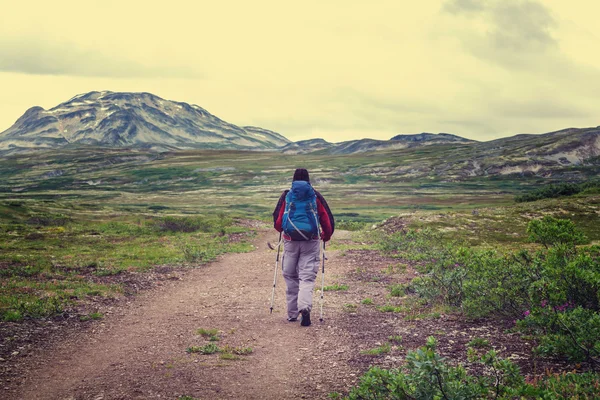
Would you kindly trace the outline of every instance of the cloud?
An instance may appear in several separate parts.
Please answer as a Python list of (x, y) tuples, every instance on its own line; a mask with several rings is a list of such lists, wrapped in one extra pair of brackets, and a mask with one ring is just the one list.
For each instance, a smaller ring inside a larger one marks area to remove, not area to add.
[(466, 19), (459, 22), (461, 27), (457, 33), (459, 38), (468, 49), (478, 57), (492, 60), (498, 62), (509, 61), (510, 66), (515, 65), (514, 58), (529, 57), (533, 55), (546, 53), (558, 48), (557, 39), (552, 35), (558, 24), (548, 9), (540, 3), (534, 0), (490, 0), (486, 1), (464, 0), (448, 0), (441, 9), (447, 14)]
[(467, 12), (478, 12), (484, 10), (488, 4), (488, 2), (480, 0), (449, 0), (444, 4), (443, 9), (448, 12), (456, 14)]
[(178, 78), (195, 78), (199, 77), (198, 73), (190, 68), (179, 66), (166, 66), (146, 65), (136, 61), (90, 49), (83, 48), (74, 44), (62, 42), (42, 42), (36, 39), (26, 38), (15, 38), (11, 39), (0, 39), (0, 71), (39, 75), (60, 75), (90, 77), (133, 78), (171, 77)]
[(538, 98), (531, 100), (524, 100), (504, 101), (493, 108), (502, 115), (509, 118), (544, 119), (548, 119), (587, 118), (593, 115), (579, 104), (572, 104), (559, 99), (545, 98), (547, 99)]
[(542, 4), (529, 0), (522, 0), (520, 1), (503, 1), (498, 3), (491, 13), (491, 19), (493, 23), (493, 29), (490, 33), (490, 39), (496, 48), (518, 51), (540, 51), (557, 45), (556, 39), (552, 35), (552, 29), (558, 25), (549, 12)]

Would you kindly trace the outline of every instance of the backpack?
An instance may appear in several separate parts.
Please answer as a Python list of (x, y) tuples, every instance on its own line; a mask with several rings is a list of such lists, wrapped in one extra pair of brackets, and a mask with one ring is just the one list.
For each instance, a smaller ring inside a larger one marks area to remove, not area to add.
[(282, 226), (284, 233), (294, 241), (311, 240), (319, 235), (318, 227), (319, 225), (317, 210), (316, 194), (309, 182), (297, 180), (293, 182), (291, 188), (285, 198), (286, 204), (282, 222)]

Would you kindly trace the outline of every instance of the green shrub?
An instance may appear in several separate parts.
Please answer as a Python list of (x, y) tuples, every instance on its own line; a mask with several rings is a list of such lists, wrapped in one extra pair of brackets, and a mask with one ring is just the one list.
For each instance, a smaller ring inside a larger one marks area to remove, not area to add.
[(481, 355), (471, 349), (468, 353), (469, 362), (481, 366), (477, 368), (468, 368), (473, 371), (479, 371), (477, 375), (468, 374), (464, 365), (449, 365), (444, 358), (436, 353), (436, 340), (430, 336), (426, 345), (414, 351), (408, 352), (405, 366), (401, 369), (382, 369), (378, 367), (372, 367), (361, 377), (358, 385), (350, 391), (346, 399), (357, 400), (462, 399), (486, 399), (490, 398), (507, 400), (516, 398), (531, 399), (596, 398), (600, 384), (600, 376), (593, 373), (576, 374), (572, 373), (554, 374), (535, 379), (531, 382), (526, 382), (518, 367), (510, 361), (499, 358), (495, 351), (491, 350)]
[(600, 316), (597, 312), (580, 307), (569, 309), (569, 302), (562, 307), (539, 307), (527, 312), (527, 317), (518, 322), (518, 327), (525, 332), (537, 334), (539, 338), (539, 345), (535, 350), (542, 355), (565, 356), (570, 360), (575, 362), (586, 361), (591, 361), (595, 363), (600, 363)]
[(593, 192), (600, 188), (600, 181), (589, 181), (591, 182), (578, 183), (570, 183), (552, 184), (533, 190), (532, 192), (521, 195), (515, 196), (515, 202), (530, 202), (548, 198), (556, 198), (566, 196), (571, 196), (583, 192)]
[(390, 287), (390, 295), (394, 297), (400, 297), (405, 295), (406, 287), (405, 285), (401, 284), (395, 284)]
[(407, 362), (403, 370), (394, 369), (390, 370), (373, 367), (361, 377), (359, 385), (350, 392), (347, 398), (351, 400), (366, 399), (380, 400), (397, 399), (449, 399), (498, 397), (513, 394), (524, 382), (517, 366), (506, 360), (499, 359), (495, 353), (491, 351), (480, 357), (476, 361), (484, 366), (485, 373), (479, 376), (468, 375), (465, 368), (461, 365), (455, 366), (448, 365), (445, 359), (436, 353), (436, 342), (434, 338), (429, 337), (426, 345), (415, 351), (409, 351), (406, 357)]
[[(412, 257), (419, 260), (418, 268), (423, 274), (411, 282), (410, 289), (427, 300), (461, 308), (469, 317), (481, 317), (489, 315), (501, 315), (519, 320), (518, 327), (529, 334), (535, 335), (539, 340), (538, 352), (548, 355), (565, 356), (574, 361), (586, 360), (600, 363), (600, 295), (600, 246), (575, 247), (585, 239), (571, 221), (546, 217), (529, 223), (528, 230), (532, 240), (544, 245), (544, 249), (533, 253), (526, 251), (504, 254), (491, 250), (475, 250), (437, 241), (435, 236), (428, 232), (407, 232), (405, 241), (395, 237), (385, 243), (389, 252), (410, 256), (415, 251), (420, 252)], [(383, 306), (380, 311), (396, 311), (394, 306)]]
[(575, 226), (573, 222), (569, 220), (559, 219), (550, 216), (546, 216), (542, 219), (530, 221), (527, 228), (527, 232), (529, 235), (529, 240), (533, 242), (542, 244), (547, 248), (551, 246), (555, 246), (561, 244), (566, 246), (573, 247), (577, 244), (581, 244), (586, 243), (587, 239)]
[(536, 380), (530, 384), (524, 386), (520, 391), (520, 395), (528, 399), (596, 399), (600, 390), (600, 375), (593, 373), (583, 373), (579, 374), (573, 373), (562, 373), (560, 374), (551, 374)]

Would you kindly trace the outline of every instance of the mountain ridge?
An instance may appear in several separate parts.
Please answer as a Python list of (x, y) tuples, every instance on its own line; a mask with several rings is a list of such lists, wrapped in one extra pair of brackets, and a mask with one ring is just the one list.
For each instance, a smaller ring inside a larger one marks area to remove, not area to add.
[(396, 134), (388, 140), (362, 139), (332, 143), (320, 138), (293, 142), (277, 132), (256, 126), (239, 126), (226, 122), (197, 105), (168, 100), (147, 92), (134, 93), (130, 92), (94, 91), (77, 95), (47, 110), (38, 106), (31, 107), (9, 128), (0, 134), (0, 155), (18, 154), (26, 151), (76, 147), (81, 146), (128, 147), (161, 152), (199, 149), (273, 151), (289, 155), (304, 154), (346, 155), (373, 152), (396, 152), (404, 158), (413, 151), (444, 151), (447, 157), (453, 156), (456, 164), (434, 166), (429, 170), (435, 174), (455, 171), (456, 176), (477, 176), (525, 173), (543, 174), (547, 171), (590, 163), (600, 157), (600, 127), (584, 128), (568, 128), (541, 134), (520, 134), (484, 142), (468, 139), (449, 133)]
[(38, 106), (31, 107), (10, 127), (0, 134), (0, 151), (15, 151), (39, 148), (54, 148), (73, 143), (94, 144), (105, 146), (133, 146), (158, 150), (165, 149), (221, 148), (253, 150), (258, 149), (275, 149), (290, 142), (287, 138), (275, 132), (256, 127), (241, 127), (227, 122), (215, 116), (200, 106), (167, 100), (147, 92), (133, 93), (127, 92), (93, 91), (75, 96), (69, 100), (47, 110)]

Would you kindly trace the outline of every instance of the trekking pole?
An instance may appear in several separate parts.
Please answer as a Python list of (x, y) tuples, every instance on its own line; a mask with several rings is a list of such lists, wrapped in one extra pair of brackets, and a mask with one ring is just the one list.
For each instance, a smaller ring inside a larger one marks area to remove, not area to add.
[(324, 293), (324, 284), (325, 264), (326, 257), (325, 252), (325, 241), (323, 241), (323, 248), (322, 269), (322, 284), (320, 300), (321, 304), (320, 305), (320, 319), (319, 317), (320, 322), (323, 322), (323, 313)]
[(271, 315), (273, 311), (274, 299), (275, 290), (276, 286), (277, 274), (279, 259), (280, 250), (281, 244), (282, 232), (280, 232), (278, 245), (277, 246), (277, 253), (275, 266), (274, 277), (271, 300), (270, 313)]

